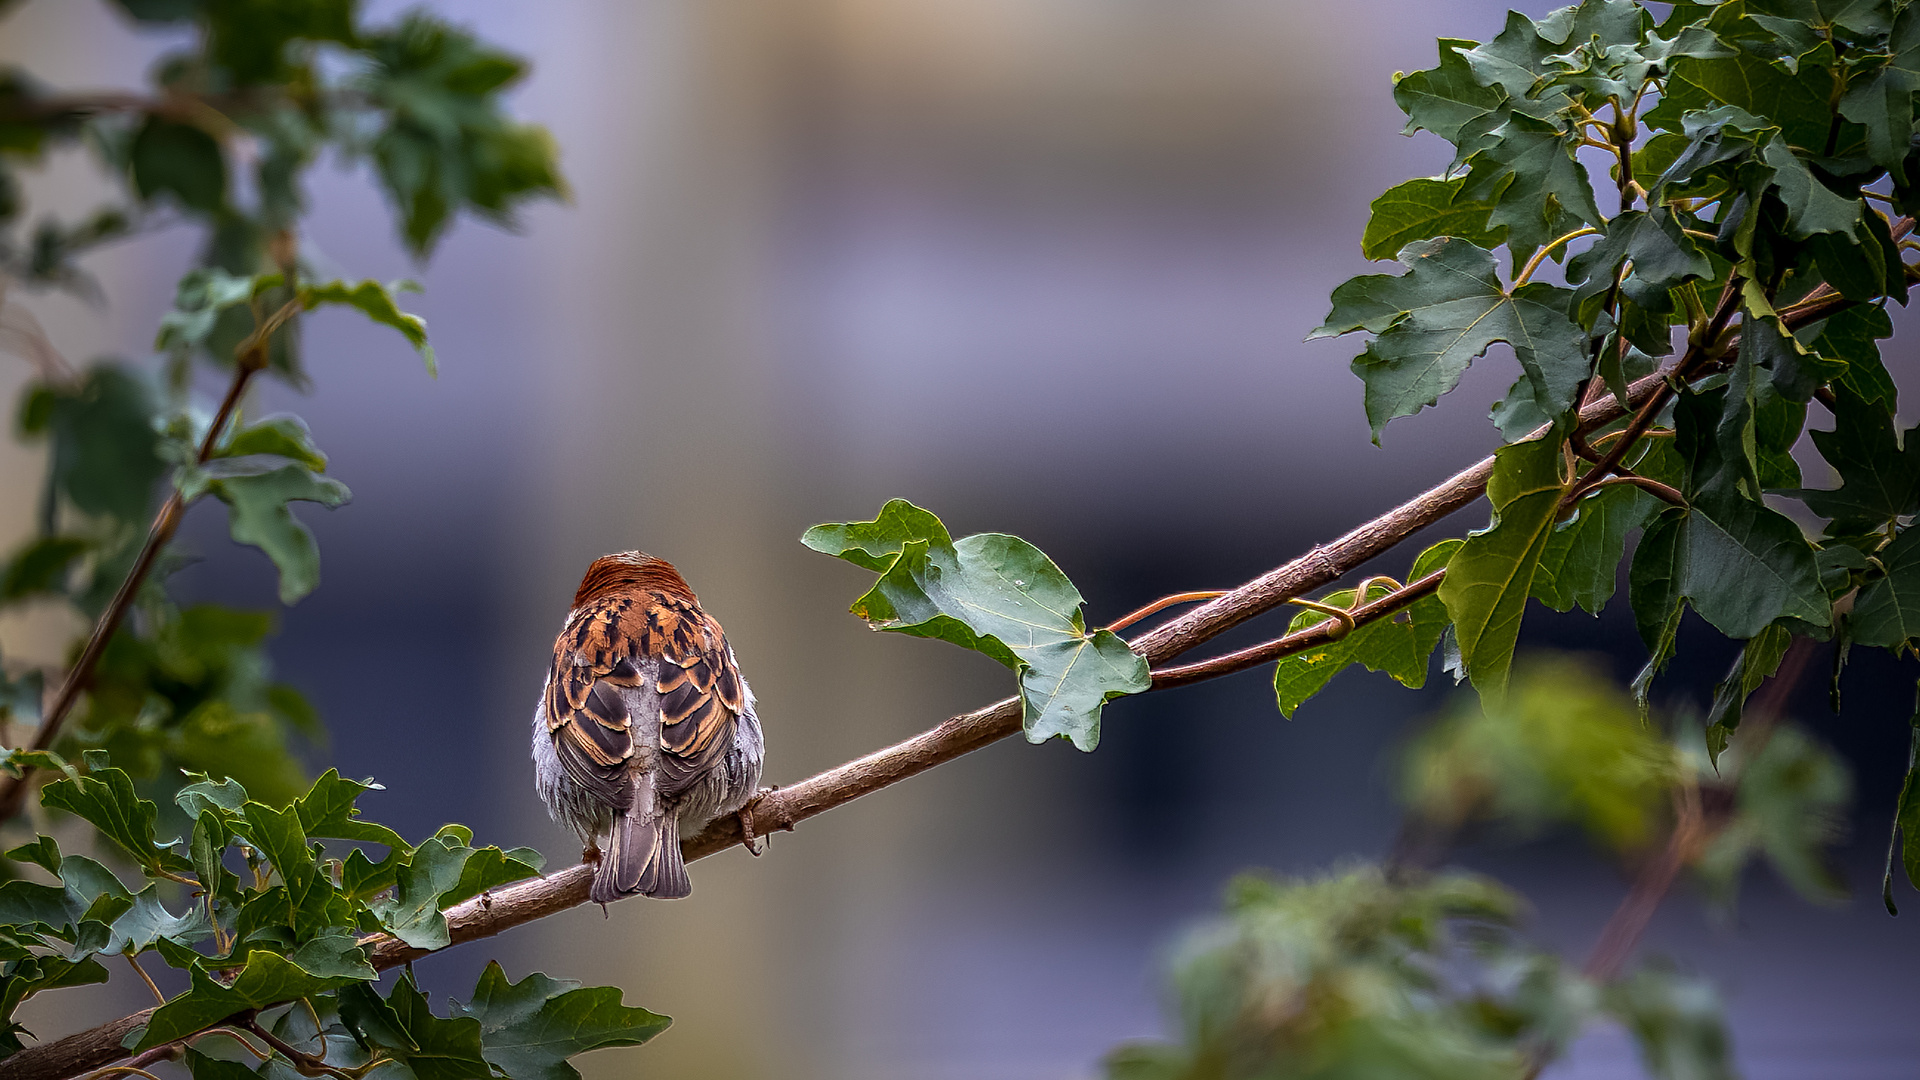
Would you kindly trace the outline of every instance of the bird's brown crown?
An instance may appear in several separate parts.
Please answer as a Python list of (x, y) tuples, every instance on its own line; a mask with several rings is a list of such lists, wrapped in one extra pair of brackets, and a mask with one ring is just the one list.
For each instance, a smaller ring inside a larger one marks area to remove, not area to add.
[(669, 562), (638, 551), (629, 551), (603, 556), (595, 560), (587, 570), (573, 600), (575, 608), (609, 595), (636, 590), (652, 590), (683, 598), (697, 604), (697, 598), (677, 570)]

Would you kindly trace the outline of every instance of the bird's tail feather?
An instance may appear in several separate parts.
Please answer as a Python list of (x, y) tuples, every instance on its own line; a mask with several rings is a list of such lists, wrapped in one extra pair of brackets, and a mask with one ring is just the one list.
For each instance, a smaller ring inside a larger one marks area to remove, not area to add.
[(634, 894), (661, 899), (674, 899), (688, 896), (692, 890), (680, 850), (676, 813), (662, 812), (656, 807), (636, 807), (620, 814), (614, 822), (608, 847), (595, 874), (590, 899), (603, 904)]

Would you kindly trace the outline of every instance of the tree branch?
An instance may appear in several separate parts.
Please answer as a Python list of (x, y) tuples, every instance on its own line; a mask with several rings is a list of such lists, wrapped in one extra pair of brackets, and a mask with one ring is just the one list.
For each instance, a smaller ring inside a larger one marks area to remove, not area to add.
[[(34, 750), (49, 750), (55, 744), (64, 723), (89, 683), (108, 644), (119, 628), (162, 551), (177, 530), (187, 503), (176, 487), (157, 514), (135, 562), (96, 623), (80, 655), (45, 714), (30, 747)], [(297, 313), (300, 303), (296, 296), (274, 312), (236, 347), (234, 377), (202, 440), (195, 460), (201, 465), (209, 461), (254, 375), (268, 366), (268, 343), (273, 333)], [(19, 814), (23, 798), (32, 785), (33, 769), (23, 767), (19, 777), (0, 778), (0, 823)]]
[[(1495, 464), (1491, 455), (1373, 520), (1131, 640), (1128, 645), (1152, 664), (1162, 664), (1294, 598), (1331, 583), (1480, 497)], [(1009, 697), (978, 710), (953, 717), (923, 733), (792, 785), (765, 793), (745, 810), (756, 836), (794, 828), (799, 822), (904, 780), (1021, 731), (1019, 700)], [(593, 867), (584, 863), (463, 902), (447, 911), (451, 946), (481, 939), (587, 902)], [(122, 1041), (149, 1018), (150, 1009), (15, 1054), (0, 1063), (0, 1080), (63, 1080), (125, 1057)], [(1331, 622), (1208, 661), (1156, 671), (1153, 689), (1165, 689), (1235, 672), (1312, 646), (1330, 637)], [(719, 819), (682, 843), (683, 857), (689, 862), (715, 854), (744, 840), (740, 815)], [(1353, 611), (1357, 623), (1387, 616), (1438, 587), (1442, 570)], [(361, 940), (375, 969), (385, 970), (428, 955), (387, 934), (375, 934)], [(1674, 368), (1645, 377), (1629, 386), (1627, 406), (1652, 419), (1646, 403), (1669, 392), (1667, 378), (1698, 358), (1692, 348)], [(1624, 415), (1620, 403), (1608, 394), (1579, 411), (1578, 430), (1591, 431)], [(1896, 226), (1903, 234), (1914, 227), (1909, 217)], [(1815, 317), (1832, 313), (1822, 304), (1814, 304)]]

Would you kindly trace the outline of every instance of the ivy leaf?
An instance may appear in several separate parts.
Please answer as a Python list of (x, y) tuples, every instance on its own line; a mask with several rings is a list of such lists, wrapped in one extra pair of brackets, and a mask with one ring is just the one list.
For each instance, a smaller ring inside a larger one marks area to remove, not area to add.
[(1498, 340), (1511, 344), (1533, 388), (1536, 405), (1548, 417), (1564, 414), (1587, 370), (1584, 332), (1567, 317), (1568, 290), (1531, 282), (1508, 294), (1502, 289), (1491, 253), (1463, 240), (1443, 238), (1410, 244), (1398, 256), (1409, 272), (1401, 276), (1371, 275), (1354, 278), (1335, 289), (1328, 319), (1309, 338), (1336, 336), (1363, 329), (1378, 335), (1352, 367), (1366, 383), (1366, 408), (1376, 444), (1384, 424), (1397, 417), (1411, 415), (1453, 388), (1472, 361)]
[(1526, 600), (1566, 489), (1558, 440), (1545, 439), (1500, 447), (1486, 490), (1494, 515), (1488, 527), (1470, 534), (1451, 560), (1438, 593), (1451, 619), (1468, 675), (1483, 697), (1496, 701), (1503, 696)]
[(1483, 85), (1500, 89), (1528, 116), (1545, 118), (1567, 105), (1567, 90), (1551, 80), (1553, 70), (1546, 60), (1560, 51), (1556, 44), (1541, 38), (1533, 20), (1517, 11), (1509, 11), (1502, 31), (1493, 41), (1466, 51), (1463, 55), (1476, 80)]
[(1439, 63), (1435, 68), (1396, 76), (1393, 89), (1394, 101), (1409, 118), (1404, 133), (1410, 136), (1420, 129), (1430, 131), (1457, 147), (1454, 168), (1485, 146), (1508, 117), (1507, 95), (1499, 89), (1480, 84), (1462, 52), (1478, 45), (1468, 40), (1443, 38), (1438, 41)]
[(128, 854), (133, 861), (155, 876), (181, 875), (191, 871), (191, 863), (171, 849), (174, 842), (158, 843), (154, 835), (158, 812), (155, 803), (138, 797), (127, 773), (117, 768), (102, 768), (88, 775), (65, 778), (49, 784), (42, 791), (41, 801), (48, 808), (63, 810), (87, 821)]
[(1896, 432), (1890, 402), (1868, 402), (1843, 383), (1834, 394), (1835, 427), (1830, 431), (1814, 430), (1810, 436), (1821, 454), (1841, 480), (1841, 487), (1832, 490), (1800, 489), (1783, 492), (1802, 501), (1816, 513), (1833, 520), (1876, 527), (1896, 517), (1920, 512), (1920, 438), (1910, 429), (1903, 440)]
[(348, 905), (322, 872), (295, 810), (277, 810), (258, 802), (249, 802), (244, 811), (245, 835), (278, 874), (285, 891), (280, 923), (291, 930), (296, 941), (303, 942), (348, 919)]
[(134, 186), (141, 199), (151, 202), (162, 194), (174, 196), (188, 210), (204, 214), (219, 213), (226, 200), (226, 167), (219, 142), (203, 129), (149, 114), (131, 143), (129, 158)]
[(1061, 735), (1085, 752), (1098, 745), (1100, 712), (1109, 699), (1145, 691), (1151, 683), (1147, 664), (1113, 632), (1086, 629), (1082, 595), (1043, 552), (1017, 537), (994, 533), (977, 534), (952, 542), (936, 517), (902, 500), (894, 500), (871, 522), (815, 526), (801, 538), (806, 546), (882, 572), (878, 583), (852, 605), (852, 611), (878, 629), (946, 640), (995, 659), (1018, 673), (1026, 736), (1034, 742)]
[[(1424, 686), (1430, 657), (1447, 624), (1445, 606), (1431, 594), (1408, 606), (1404, 617), (1385, 618), (1357, 628), (1342, 637), (1280, 659), (1275, 668), (1274, 685), (1280, 712), (1290, 720), (1300, 705), (1320, 691), (1339, 671), (1358, 661), (1372, 671), (1385, 672), (1410, 689)], [(1419, 556), (1407, 578), (1411, 583), (1445, 566), (1462, 541), (1452, 538), (1428, 549)], [(1288, 628), (1291, 635), (1334, 618), (1322, 612), (1307, 609), (1296, 615)], [(1345, 589), (1321, 598), (1320, 603), (1345, 610), (1356, 606), (1354, 589)], [(1391, 585), (1369, 583), (1366, 599), (1369, 603), (1392, 591)]]
[(314, 501), (331, 508), (343, 504), (351, 495), (343, 483), (318, 475), (295, 463), (268, 472), (210, 479), (207, 488), (230, 507), (230, 533), (236, 542), (260, 548), (279, 569), (279, 595), (282, 603), (292, 605), (316, 588), (319, 578), (319, 556), (311, 532), (290, 513), (289, 501)]
[(420, 354), (430, 375), (438, 375), (434, 351), (428, 341), (425, 321), (418, 316), (401, 311), (394, 298), (395, 292), (420, 292), (419, 286), (411, 281), (399, 281), (384, 285), (372, 280), (363, 280), (356, 283), (334, 280), (300, 287), (299, 295), (303, 308), (310, 311), (322, 305), (344, 305), (359, 311), (374, 323), (398, 330)]
[(231, 435), (216, 451), (216, 457), (240, 457), (254, 455), (273, 455), (289, 459), (316, 473), (323, 473), (327, 467), (328, 457), (314, 444), (311, 433), (304, 420), (296, 416), (285, 415), (266, 418), (242, 427)]
[(1909, 757), (1903, 782), (1895, 804), (1895, 813), (1884, 872), (1882, 894), (1883, 902), (1890, 915), (1899, 914), (1893, 898), (1893, 874), (1897, 850), (1902, 868), (1910, 885), (1920, 889), (1920, 688), (1917, 688), (1915, 711), (1909, 721), (1910, 729)]
[(58, 876), (61, 863), (61, 856), (57, 840), (52, 836), (38, 835), (33, 842), (16, 847), (5, 852), (4, 857), (10, 860), (31, 863), (39, 866), (51, 874)]
[(1362, 240), (1362, 253), (1370, 260), (1391, 258), (1410, 242), (1450, 235), (1488, 249), (1504, 241), (1504, 230), (1489, 227), (1488, 218), (1496, 203), (1463, 198), (1465, 176), (1451, 179), (1415, 178), (1388, 190), (1371, 203), (1371, 213)]
[(614, 987), (581, 988), (579, 983), (552, 979), (541, 973), (530, 974), (517, 983), (509, 983), (499, 963), (490, 961), (475, 987), (473, 999), (459, 1010), (480, 1022), (484, 1057), (503, 1075), (519, 1080), (577, 1080), (579, 1073), (567, 1063), (570, 1057), (604, 1047), (641, 1045), (667, 1028), (671, 1020), (643, 1009), (622, 1006), (620, 991)]
[(178, 1040), (248, 1009), (258, 1009), (359, 982), (359, 978), (337, 975), (322, 975), (306, 970), (289, 957), (263, 949), (252, 951), (231, 985), (223, 984), (197, 964), (190, 971), (191, 988), (156, 1009), (138, 1043), (130, 1049), (137, 1052)]

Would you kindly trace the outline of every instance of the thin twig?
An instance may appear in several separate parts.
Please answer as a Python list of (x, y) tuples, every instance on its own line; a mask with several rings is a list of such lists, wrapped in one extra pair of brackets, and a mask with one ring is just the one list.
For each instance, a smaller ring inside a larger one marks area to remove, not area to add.
[[(177, 487), (168, 497), (152, 523), (138, 557), (96, 623), (82, 651), (43, 718), (30, 747), (35, 750), (50, 750), (82, 692), (86, 689), (105, 650), (127, 615), (159, 556), (178, 528), (187, 504)], [(266, 367), (269, 335), (298, 311), (298, 299), (288, 301), (236, 348), (235, 375), (197, 451), (196, 462), (203, 465), (210, 459), (255, 374)], [(19, 776), (0, 779), (0, 822), (18, 815), (34, 771), (28, 765)]]
[(154, 996), (158, 1004), (165, 1004), (167, 999), (165, 995), (140, 964), (136, 955), (131, 952), (122, 954), (129, 964), (147, 986)]

